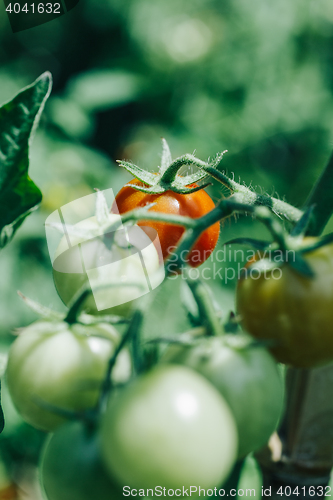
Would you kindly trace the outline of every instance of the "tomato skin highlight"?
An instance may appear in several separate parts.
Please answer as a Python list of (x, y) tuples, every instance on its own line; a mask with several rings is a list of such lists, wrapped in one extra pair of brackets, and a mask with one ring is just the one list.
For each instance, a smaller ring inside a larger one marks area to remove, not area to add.
[(269, 340), (273, 346), (269, 349), (278, 361), (299, 368), (311, 368), (333, 361), (333, 337), (332, 333), (333, 317), (333, 243), (302, 255), (316, 275), (312, 278), (302, 276), (285, 263), (281, 267), (281, 277), (277, 279), (272, 273), (267, 272), (256, 279), (249, 277), (242, 278), (238, 283), (236, 300), (237, 304), (237, 309), (242, 318), (242, 323), (244, 327), (250, 334), (259, 339)]
[(237, 434), (235, 422), (228, 406), (215, 388), (201, 376), (188, 368), (176, 366), (159, 366), (139, 378), (131, 385), (110, 399), (106, 413), (102, 416), (100, 439), (102, 452), (106, 466), (121, 486), (128, 485), (132, 488), (154, 488), (159, 485), (167, 489), (188, 488), (194, 484), (208, 489), (220, 485), (227, 477), (236, 458), (237, 446)]
[(48, 500), (111, 500), (120, 500), (123, 496), (105, 470), (102, 460), (95, 431), (86, 427), (82, 422), (72, 422), (64, 425), (49, 437), (45, 445), (41, 459), (40, 470), (41, 483)]
[[(143, 207), (151, 203), (156, 203), (149, 211), (186, 216), (193, 218), (198, 218), (206, 214), (215, 208), (215, 204), (207, 193), (203, 190), (198, 191), (190, 194), (180, 194), (170, 191), (160, 194), (154, 195), (141, 192), (134, 189), (129, 186), (124, 186), (118, 193), (115, 199), (115, 203), (118, 208), (120, 215), (136, 208)], [(218, 241), (220, 229), (220, 224), (219, 221), (205, 230), (198, 239), (187, 258), (190, 266), (196, 267), (202, 264), (212, 253)], [(164, 259), (167, 258), (177, 245), (184, 231), (183, 227), (172, 224), (155, 221), (140, 221), (137, 225), (155, 228), (158, 234)], [(129, 184), (144, 185), (143, 183), (136, 179), (132, 179)]]
[(239, 438), (238, 456), (241, 458), (263, 446), (267, 441), (276, 428), (283, 409), (283, 383), (275, 361), (266, 349), (256, 346), (240, 348), (239, 340), (244, 340), (243, 335), (238, 339), (239, 335), (227, 335), (223, 337), (209, 337), (199, 340), (192, 345), (177, 344), (169, 346), (164, 353), (161, 360), (163, 362), (180, 364), (189, 367), (201, 374), (215, 386), (231, 408), (236, 422)]

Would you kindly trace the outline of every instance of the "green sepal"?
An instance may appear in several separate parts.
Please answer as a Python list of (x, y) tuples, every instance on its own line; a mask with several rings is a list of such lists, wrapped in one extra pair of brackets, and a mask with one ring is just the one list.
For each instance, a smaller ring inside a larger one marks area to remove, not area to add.
[(165, 192), (167, 190), (161, 186), (157, 185), (153, 185), (149, 187), (137, 185), (135, 184), (126, 184), (125, 187), (130, 187), (135, 190), (141, 192), (148, 194), (153, 194), (153, 195), (157, 194), (161, 194)]
[(172, 191), (179, 194), (191, 194), (206, 188), (207, 187), (211, 185), (213, 184), (209, 182), (192, 188), (189, 188), (180, 186), (179, 188), (178, 184), (175, 181), (171, 186)]
[(63, 321), (64, 319), (64, 314), (62, 314), (44, 306), (37, 302), (25, 296), (19, 291), (17, 293), (27, 306), (41, 317), (48, 320), (59, 321)]
[(296, 253), (295, 251), (295, 260), (288, 261), (288, 265), (298, 273), (303, 276), (310, 278), (313, 278), (315, 275), (311, 267), (303, 258), (301, 253), (297, 251)]
[(291, 236), (296, 237), (300, 236), (305, 234), (313, 216), (314, 209), (315, 205), (312, 205), (306, 210), (300, 219), (296, 224), (292, 230), (290, 234)]
[(171, 154), (170, 149), (167, 142), (163, 137), (162, 140), (162, 148), (161, 167), (159, 168), (159, 172), (162, 176), (172, 162), (172, 158)]
[(31, 85), (22, 90), (15, 98), (0, 108), (0, 248), (4, 247), (11, 239), (27, 215), (41, 202), (42, 196), (41, 192), (28, 175), (29, 161), (29, 147), (36, 129), (45, 103), (51, 91), (52, 83), (51, 73), (46, 72), (42, 75)]
[(300, 252), (305, 254), (327, 245), (331, 244), (333, 241), (333, 233), (329, 234), (317, 239), (318, 240), (314, 242), (300, 248)]
[(198, 306), (190, 289), (186, 281), (182, 280), (181, 285), (181, 298), (182, 304), (186, 311), (189, 320), (192, 326), (201, 326), (201, 321)]
[(130, 322), (130, 319), (125, 317), (114, 315), (104, 315), (100, 314), (97, 316), (88, 314), (83, 312), (78, 315), (77, 322), (84, 325), (88, 326), (92, 326), (100, 323), (121, 324), (126, 324)]
[(224, 332), (230, 334), (235, 334), (239, 331), (240, 327), (240, 318), (236, 316), (234, 312), (230, 311), (228, 318), (228, 319), (223, 325)]
[(44, 410), (54, 414), (55, 415), (70, 421), (81, 420), (85, 420), (85, 416), (88, 410), (78, 411), (74, 411), (59, 407), (49, 403), (39, 398), (35, 397), (34, 396), (33, 400), (35, 404)]
[(178, 184), (185, 186), (198, 182), (206, 178), (209, 175), (205, 172), (199, 171), (184, 177), (179, 177), (177, 178), (178, 182)]
[[(183, 166), (193, 166), (199, 168), (207, 164), (191, 155), (184, 155), (172, 161), (172, 159), (169, 147), (165, 139), (162, 139), (162, 154), (161, 165), (158, 169), (157, 173), (153, 174), (144, 170), (137, 166), (129, 162), (119, 160), (118, 163), (140, 181), (145, 185), (140, 186), (133, 184), (125, 184), (135, 190), (149, 194), (161, 194), (169, 190), (182, 195), (194, 193), (210, 185), (209, 183), (199, 186), (191, 187), (187, 187), (206, 178), (209, 174), (201, 169), (194, 173), (184, 176), (179, 175), (178, 172)], [(218, 155), (218, 163), (222, 155)], [(217, 160), (214, 160), (214, 166)]]
[(260, 251), (264, 251), (271, 246), (271, 242), (262, 240), (258, 240), (250, 238), (242, 237), (238, 238), (237, 238), (227, 241), (224, 245), (224, 246), (230, 244), (228, 245), (235, 244), (242, 244), (250, 246)]
[[(157, 178), (158, 177), (153, 174), (149, 172), (144, 170), (137, 166), (129, 162), (126, 162), (121, 160), (117, 160), (117, 162), (120, 166), (124, 168), (136, 178), (142, 182), (150, 186), (154, 185), (156, 182)], [(132, 184), (131, 187), (135, 187)]]

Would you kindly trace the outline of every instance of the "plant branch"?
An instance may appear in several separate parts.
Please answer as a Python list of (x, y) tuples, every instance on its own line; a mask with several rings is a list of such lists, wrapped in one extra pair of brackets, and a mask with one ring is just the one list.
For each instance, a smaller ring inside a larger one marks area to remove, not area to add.
[(112, 356), (109, 361), (107, 369), (103, 382), (100, 397), (97, 405), (97, 409), (101, 410), (103, 406), (107, 396), (112, 386), (111, 375), (119, 354), (129, 340), (132, 338), (136, 331), (138, 326), (138, 322), (140, 325), (142, 321), (142, 314), (140, 310), (136, 310), (133, 315), (130, 323), (126, 331)]
[(183, 235), (175, 251), (166, 262), (166, 268), (169, 274), (174, 274), (175, 270), (180, 268), (186, 263), (187, 257), (193, 246), (203, 231), (220, 220), (229, 216), (236, 212), (243, 213), (254, 213), (254, 208), (255, 207), (238, 202), (234, 195), (229, 198), (220, 201), (214, 209), (199, 219), (193, 219), (194, 224), (191, 225)]
[(288, 220), (292, 222), (297, 222), (301, 217), (303, 213), (302, 211), (284, 201), (278, 199), (270, 196), (256, 193), (244, 185), (238, 183), (227, 176), (216, 168), (201, 161), (197, 166), (207, 172), (209, 175), (229, 189), (237, 198), (238, 202), (256, 206), (265, 206), (271, 209), (275, 213), (283, 216)]
[(186, 277), (186, 281), (188, 285), (192, 292), (198, 306), (199, 313), (202, 320), (202, 323), (206, 328), (207, 335), (212, 336), (218, 336), (223, 334), (223, 330), (213, 306), (211, 297), (207, 288), (198, 278), (192, 279), (188, 270), (183, 270)]

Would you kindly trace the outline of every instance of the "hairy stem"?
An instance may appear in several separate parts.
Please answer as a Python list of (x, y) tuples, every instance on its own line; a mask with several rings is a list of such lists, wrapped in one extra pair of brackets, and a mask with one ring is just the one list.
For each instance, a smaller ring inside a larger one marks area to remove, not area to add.
[(302, 211), (284, 201), (278, 199), (270, 196), (256, 193), (244, 185), (238, 183), (227, 176), (222, 172), (216, 169), (215, 167), (205, 164), (204, 166), (200, 165), (196, 165), (205, 171), (216, 180), (221, 183), (237, 196), (238, 202), (256, 206), (265, 206), (271, 209), (275, 213), (283, 216), (288, 220), (292, 222), (297, 222), (301, 217), (303, 213)]

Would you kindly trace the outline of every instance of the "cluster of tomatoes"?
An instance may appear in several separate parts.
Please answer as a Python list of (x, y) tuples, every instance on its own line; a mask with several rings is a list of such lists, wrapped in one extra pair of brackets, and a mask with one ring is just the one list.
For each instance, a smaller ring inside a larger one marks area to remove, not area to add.
[[(236, 459), (263, 445), (275, 429), (282, 409), (283, 391), (281, 377), (273, 358), (264, 348), (251, 345), (248, 338), (230, 335), (198, 338), (189, 345), (181, 344), (167, 348), (157, 366), (131, 380), (132, 366), (128, 350), (121, 351), (112, 373), (112, 381), (116, 387), (109, 396), (106, 410), (102, 411), (96, 421), (83, 411), (95, 409), (98, 404), (104, 375), (107, 370), (108, 361), (119, 342), (119, 335), (111, 325), (100, 323), (91, 327), (44, 320), (29, 326), (13, 344), (8, 361), (7, 379), (12, 399), (25, 420), (37, 428), (53, 432), (46, 444), (41, 463), (41, 480), (48, 500), (112, 499), (116, 494), (120, 497), (125, 486), (145, 491), (159, 486), (174, 491), (196, 485), (206, 489), (220, 486), (227, 477)], [(66, 424), (68, 417), (79, 419)]]
[[(141, 490), (145, 496), (148, 489), (165, 488), (170, 496), (189, 487), (212, 488), (222, 486), (236, 460), (263, 446), (277, 426), (283, 408), (283, 384), (278, 364), (263, 345), (254, 343), (252, 338), (242, 333), (188, 338), (167, 346), (156, 365), (144, 372), (134, 374), (131, 344), (120, 350), (111, 373), (111, 390), (105, 395), (103, 389), (109, 364), (121, 341), (121, 335), (111, 324), (104, 322), (96, 314), (96, 320), (88, 323), (43, 319), (26, 328), (13, 344), (8, 358), (7, 381), (12, 399), (24, 419), (35, 427), (52, 433), (47, 441), (41, 463), (41, 481), (48, 500), (108, 500), (123, 495), (123, 487)], [(310, 312), (304, 308), (289, 315), (284, 307), (294, 308), (311, 290), (327, 302), (333, 293), (322, 291), (317, 277), (311, 282), (284, 266), (281, 282), (244, 279), (239, 283), (237, 303), (248, 331), (259, 338), (272, 338), (281, 343), (272, 347), (272, 351), (281, 361), (308, 360), (303, 351), (299, 325)], [(184, 195), (167, 192), (160, 195), (147, 195), (125, 186), (116, 199), (120, 213), (155, 201), (152, 210), (185, 215), (196, 218), (210, 211), (215, 206), (205, 191)], [(55, 271), (54, 276), (58, 292), (65, 303), (69, 303), (86, 278)], [(146, 223), (158, 231), (164, 257), (168, 256), (168, 249), (178, 243), (184, 229), (162, 222)], [(195, 247), (206, 259), (217, 243), (220, 228), (217, 223), (202, 234)], [(309, 254), (308, 259), (319, 274), (333, 267), (330, 247), (324, 247)], [(89, 257), (93, 263), (97, 251), (104, 243), (102, 238), (89, 247)], [(317, 327), (314, 320), (303, 326), (306, 338)], [(128, 303), (127, 308), (117, 309), (117, 313), (131, 315), (133, 304)], [(158, 256), (150, 255), (152, 271), (159, 266)], [(90, 314), (97, 312), (91, 299), (85, 305)], [(110, 301), (120, 290), (103, 291)], [(329, 321), (329, 313), (320, 311), (321, 321)], [(320, 361), (325, 353), (313, 351)], [(96, 220), (90, 220), (90, 226), (96, 224)]]

